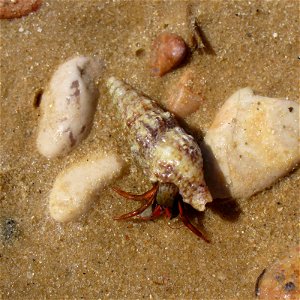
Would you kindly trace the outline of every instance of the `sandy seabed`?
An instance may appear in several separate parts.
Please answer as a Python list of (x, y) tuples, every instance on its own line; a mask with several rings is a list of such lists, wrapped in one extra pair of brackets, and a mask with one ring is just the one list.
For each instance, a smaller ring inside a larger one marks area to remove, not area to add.
[[(180, 76), (186, 67), (190, 67), (197, 72), (205, 97), (205, 102), (199, 110), (184, 120), (186, 129), (200, 139), (209, 127), (216, 113), (224, 101), (239, 88), (249, 86), (260, 95), (292, 99), (299, 102), (299, 2), (295, 0), (287, 1), (137, 1), (69, 1), (44, 1), (40, 9), (29, 16), (18, 19), (0, 21), (1, 31), (0, 57), (1, 61), (1, 135), (0, 270), (0, 299), (247, 299), (253, 299), (256, 280), (262, 270), (284, 255), (299, 242), (299, 193), (300, 173), (298, 169), (276, 183), (269, 189), (250, 198), (224, 202), (216, 201), (200, 214), (191, 213), (193, 222), (205, 230), (213, 243), (208, 244), (199, 239), (174, 219), (169, 224), (163, 218), (154, 222), (126, 221), (113, 221), (112, 217), (134, 209), (137, 203), (125, 202), (108, 188), (102, 192), (90, 211), (78, 220), (67, 224), (59, 224), (50, 218), (47, 207), (49, 192), (57, 174), (68, 165), (92, 151), (117, 151), (127, 160), (129, 168), (128, 174), (115, 183), (126, 190), (142, 192), (151, 186), (141, 169), (131, 158), (127, 137), (102, 80), (99, 81), (100, 97), (92, 131), (86, 140), (68, 156), (48, 161), (37, 152), (35, 142), (40, 111), (33, 104), (37, 92), (45, 87), (57, 66), (72, 56), (78, 55), (101, 56), (106, 63), (107, 69), (103, 77), (112, 74), (123, 79), (163, 105), (165, 92)], [(195, 51), (185, 66), (160, 78), (153, 78), (149, 71), (150, 46), (155, 36), (165, 30), (177, 33), (189, 40), (187, 10), (196, 17), (213, 51)]]

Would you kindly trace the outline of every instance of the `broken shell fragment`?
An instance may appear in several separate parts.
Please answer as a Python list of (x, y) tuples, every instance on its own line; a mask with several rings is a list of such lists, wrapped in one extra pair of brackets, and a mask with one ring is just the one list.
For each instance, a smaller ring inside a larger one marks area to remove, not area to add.
[(95, 81), (99, 75), (103, 67), (102, 62), (98, 59), (80, 56), (72, 59), (61, 65), (54, 74), (47, 89), (42, 96), (40, 108), (42, 115), (39, 124), (37, 139), (37, 147), (39, 152), (47, 158), (51, 158), (64, 155), (68, 153), (78, 145), (90, 132), (99, 94)]
[(72, 165), (57, 176), (50, 194), (49, 207), (51, 217), (60, 222), (67, 222), (77, 218), (88, 210), (100, 191), (114, 179), (120, 175), (123, 167), (123, 162), (121, 158), (114, 154), (110, 154), (106, 155), (102, 154), (94, 154), (86, 157), (82, 160)]
[(277, 99), (254, 95), (250, 88), (239, 89), (224, 104), (207, 132), (202, 149), (204, 158), (205, 173), (209, 188), (215, 198), (225, 198), (230, 197), (237, 198), (248, 197), (272, 185), (275, 181), (289, 172), (300, 162), (299, 143), (299, 104), (293, 101), (281, 99)]
[(153, 43), (152, 47), (151, 62), (150, 62), (152, 74), (156, 76), (162, 76), (168, 72), (172, 69), (176, 67), (182, 62), (185, 57), (187, 53), (187, 47), (184, 41), (181, 37), (177, 35), (172, 33), (165, 32), (157, 36)]
[(36, 11), (41, 5), (42, 4), (42, 0), (19, 0), (15, 1), (11, 0), (1, 0), (0, 3), (0, 19), (8, 19), (19, 18), (27, 15), (34, 11)]
[(276, 262), (260, 276), (256, 288), (256, 296), (261, 300), (265, 300), (270, 299), (275, 300), (286, 299), (295, 300), (300, 299), (300, 277), (299, 273), (300, 259), (300, 245), (292, 249), (288, 256)]
[(200, 87), (198, 86), (196, 80), (195, 72), (191, 69), (187, 69), (182, 75), (177, 84), (171, 86), (168, 92), (166, 103), (166, 108), (177, 116), (182, 118), (186, 117), (194, 112), (199, 109), (200, 106), (203, 101), (203, 97), (201, 91), (196, 89)]

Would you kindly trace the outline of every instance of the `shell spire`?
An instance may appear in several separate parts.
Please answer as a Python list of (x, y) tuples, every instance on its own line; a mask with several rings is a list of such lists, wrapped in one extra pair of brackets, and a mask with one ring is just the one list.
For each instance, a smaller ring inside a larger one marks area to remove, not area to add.
[(130, 86), (114, 77), (110, 77), (107, 82), (108, 89), (114, 103), (117, 107), (124, 123), (130, 131), (132, 146), (132, 152), (143, 166), (147, 166), (150, 177), (151, 182), (168, 183), (172, 183), (177, 186), (184, 202), (189, 204), (199, 211), (204, 211), (206, 203), (211, 202), (212, 198), (204, 179), (203, 170), (203, 162), (200, 148), (193, 138), (184, 131), (178, 124), (173, 115), (169, 112), (163, 110), (156, 102), (137, 92)]

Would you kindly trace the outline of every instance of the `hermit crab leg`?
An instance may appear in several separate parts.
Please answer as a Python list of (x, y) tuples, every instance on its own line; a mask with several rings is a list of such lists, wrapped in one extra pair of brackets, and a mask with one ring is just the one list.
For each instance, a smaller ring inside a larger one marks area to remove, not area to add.
[(121, 196), (127, 199), (137, 201), (147, 200), (150, 196), (151, 197), (154, 192), (156, 192), (156, 186), (154, 185), (151, 189), (143, 194), (139, 195), (134, 194), (126, 192), (118, 188), (112, 188), (113, 190)]
[(145, 221), (157, 219), (155, 218), (158, 218), (165, 213), (165, 211), (163, 207), (161, 205), (157, 204), (153, 210), (152, 214), (148, 217), (145, 217), (139, 216), (139, 218)]
[[(151, 190), (145, 193), (147, 197), (145, 197), (142, 199), (148, 201), (138, 209), (118, 217), (114, 217), (114, 220), (118, 220), (130, 218), (140, 214), (145, 210), (151, 205), (152, 205), (155, 200), (158, 189), (158, 183), (155, 183)], [(142, 196), (140, 195), (136, 195), (137, 197)], [(125, 194), (127, 193), (125, 192), (124, 192)], [(129, 195), (132, 196), (132, 194)]]
[(179, 214), (181, 219), (185, 226), (189, 228), (192, 232), (205, 241), (205, 242), (210, 243), (210, 241), (206, 238), (202, 232), (193, 225), (191, 224), (189, 220), (184, 213), (183, 205), (181, 204), (182, 200), (179, 200), (178, 202)]
[(128, 213), (120, 216), (118, 217), (114, 217), (114, 220), (118, 220), (130, 218), (140, 214), (141, 213), (145, 210), (151, 205), (152, 205), (155, 199), (155, 196), (153, 196), (147, 200), (147, 202), (138, 209)]

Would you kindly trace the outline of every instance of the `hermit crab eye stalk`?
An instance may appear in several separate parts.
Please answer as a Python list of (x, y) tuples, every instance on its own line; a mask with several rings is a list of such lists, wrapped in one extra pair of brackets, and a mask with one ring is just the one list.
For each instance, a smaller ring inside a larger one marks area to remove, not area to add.
[(185, 225), (192, 231), (205, 240), (208, 241), (199, 230), (198, 230), (190, 223), (185, 214), (183, 202), (187, 203), (199, 211), (204, 211), (206, 203), (211, 202), (212, 198), (204, 180), (202, 155), (199, 147), (192, 136), (188, 135), (178, 124), (172, 113), (165, 111), (154, 101), (137, 92), (128, 85), (117, 79), (112, 77), (108, 79), (107, 85), (114, 104), (117, 106), (124, 125), (130, 130), (129, 138), (132, 146), (131, 148), (132, 152), (139, 164), (143, 166), (144, 172), (154, 184), (153, 188), (141, 195), (133, 195), (115, 188), (116, 192), (128, 199), (137, 200), (145, 200), (146, 203), (136, 210), (132, 212), (119, 217), (116, 219), (124, 219), (139, 215), (142, 212), (149, 206), (153, 205), (155, 214), (150, 217), (152, 219), (165, 213), (169, 214), (175, 198), (178, 193), (182, 196), (182, 200), (178, 201), (178, 208), (180, 217)]

